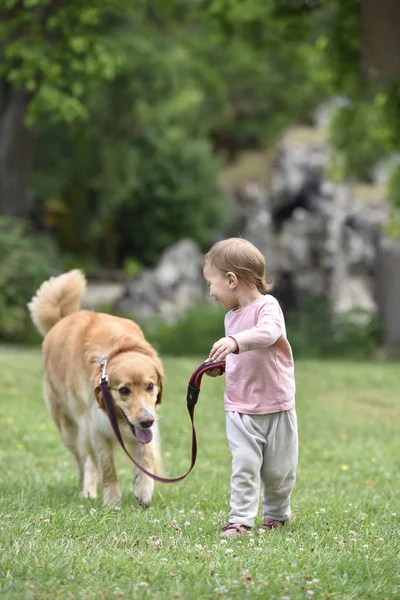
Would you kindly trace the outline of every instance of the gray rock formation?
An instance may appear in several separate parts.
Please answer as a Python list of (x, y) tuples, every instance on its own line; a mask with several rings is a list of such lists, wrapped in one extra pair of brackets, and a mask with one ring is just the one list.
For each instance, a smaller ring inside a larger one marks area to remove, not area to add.
[(385, 201), (379, 188), (369, 193), (368, 199), (360, 198), (360, 191), (344, 183), (336, 184), (326, 178), (331, 154), (329, 146), (321, 131), (302, 130), (287, 135), (279, 147), (273, 176), (271, 202), (276, 228), (280, 234), (280, 262), (278, 273), (289, 273), (295, 289), (300, 293), (307, 292), (327, 298), (333, 313), (343, 313), (356, 309), (374, 312), (377, 308), (374, 295), (375, 265), (380, 231), (387, 218), (387, 209)]
[(193, 306), (195, 301), (206, 296), (206, 286), (202, 273), (204, 257), (196, 243), (188, 239), (174, 244), (163, 253), (158, 264), (154, 270), (148, 270), (138, 279), (126, 285), (123, 295), (116, 301), (114, 307), (119, 313), (147, 317), (158, 315), (167, 321), (172, 322), (178, 318), (180, 314)]

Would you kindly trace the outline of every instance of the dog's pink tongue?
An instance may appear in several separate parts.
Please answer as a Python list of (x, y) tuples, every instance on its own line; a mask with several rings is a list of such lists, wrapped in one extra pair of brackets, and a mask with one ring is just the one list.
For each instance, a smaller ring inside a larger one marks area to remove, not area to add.
[(135, 426), (135, 436), (138, 442), (145, 444), (149, 443), (152, 440), (153, 436), (151, 429), (144, 429), (136, 428)]

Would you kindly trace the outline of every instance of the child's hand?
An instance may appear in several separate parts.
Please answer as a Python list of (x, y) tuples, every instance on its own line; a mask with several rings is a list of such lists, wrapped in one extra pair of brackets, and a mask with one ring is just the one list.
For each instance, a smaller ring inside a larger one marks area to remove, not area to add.
[(210, 352), (209, 359), (211, 361), (216, 361), (225, 359), (228, 354), (238, 352), (238, 345), (235, 339), (231, 337), (224, 337), (217, 341), (213, 346)]
[(223, 372), (220, 368), (216, 367), (216, 368), (205, 371), (205, 374), (211, 377), (215, 377), (219, 376), (223, 374)]

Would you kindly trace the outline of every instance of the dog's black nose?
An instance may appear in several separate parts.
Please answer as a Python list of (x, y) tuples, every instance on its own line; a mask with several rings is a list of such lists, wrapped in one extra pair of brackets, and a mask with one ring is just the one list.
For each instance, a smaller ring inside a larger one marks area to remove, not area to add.
[(148, 428), (152, 426), (154, 422), (154, 418), (152, 417), (146, 416), (142, 416), (138, 418), (139, 424), (140, 424), (142, 428)]

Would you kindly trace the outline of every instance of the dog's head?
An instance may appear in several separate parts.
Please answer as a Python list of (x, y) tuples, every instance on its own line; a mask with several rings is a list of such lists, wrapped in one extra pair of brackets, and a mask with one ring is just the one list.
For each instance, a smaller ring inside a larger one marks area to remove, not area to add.
[[(161, 403), (164, 381), (164, 375), (161, 361), (155, 352), (147, 354), (135, 351), (111, 353), (107, 361), (108, 386), (115, 405), (119, 410), (117, 415), (121, 426), (129, 425), (137, 440), (142, 443), (148, 443), (152, 438), (151, 428), (156, 418), (156, 406)], [(104, 402), (97, 377), (95, 384), (95, 394), (100, 407), (105, 410)]]

